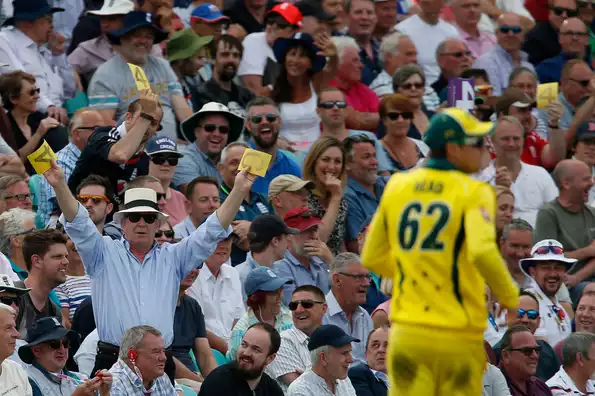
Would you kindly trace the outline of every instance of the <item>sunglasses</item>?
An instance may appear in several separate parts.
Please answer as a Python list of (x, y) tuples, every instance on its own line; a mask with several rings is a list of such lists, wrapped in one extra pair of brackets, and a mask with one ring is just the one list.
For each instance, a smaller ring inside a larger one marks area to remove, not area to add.
[(301, 304), (304, 309), (308, 309), (312, 308), (315, 304), (322, 304), (325, 302), (316, 301), (307, 299), (305, 300), (301, 300), (291, 301), (288, 305), (288, 306), (291, 311), (295, 311), (298, 307)]
[(493, 85), (477, 85), (479, 86), (475, 86), (474, 89), (475, 93), (482, 94), (489, 94), (493, 89)]
[(157, 119), (152, 116), (148, 114), (143, 113), (143, 118), (144, 118), (151, 122), (150, 123), (152, 127), (156, 127), (158, 132), (162, 130), (162, 126), (160, 122)]
[(87, 203), (90, 200), (96, 205), (102, 202), (110, 203), (109, 199), (105, 196), (99, 195), (88, 196), (84, 195), (77, 195), (76, 197), (77, 201), (83, 204)]
[(153, 156), (150, 158), (151, 162), (155, 163), (157, 165), (163, 165), (166, 161), (169, 165), (173, 166), (177, 166), (178, 164), (179, 159), (178, 157), (158, 156)]
[(329, 110), (336, 106), (337, 108), (342, 109), (343, 109), (347, 107), (347, 103), (344, 101), (325, 101), (327, 102), (322, 102), (318, 104), (318, 107), (324, 109)]
[(47, 343), (50, 348), (56, 350), (60, 349), (61, 345), (62, 346), (66, 349), (69, 349), (70, 347), (70, 341), (67, 339), (64, 339), (60, 340), (56, 340), (48, 341)]
[(416, 89), (418, 90), (424, 88), (424, 83), (406, 83), (401, 85), (401, 88), (406, 89), (404, 90)]
[(578, 84), (582, 87), (585, 88), (589, 86), (590, 80), (588, 79), (584, 80), (570, 79), (573, 81)]
[(29, 96), (34, 96), (40, 94), (40, 88), (34, 88), (29, 91)]
[(528, 319), (529, 319), (533, 320), (538, 318), (540, 313), (535, 310), (529, 310), (517, 309), (518, 314), (518, 318), (523, 318), (525, 315), (526, 314)]
[(127, 213), (125, 217), (130, 221), (133, 223), (138, 223), (141, 219), (142, 218), (145, 222), (147, 224), (153, 224), (157, 219), (157, 215), (154, 213)]
[(509, 34), (507, 33), (511, 32), (515, 35), (517, 35), (521, 33), (522, 32), (522, 28), (519, 26), (514, 26), (502, 25), (501, 27), (500, 25), (499, 31), (504, 34)]
[(168, 230), (164, 231), (158, 230), (155, 234), (155, 238), (159, 238), (163, 236), (164, 236), (167, 238), (174, 238), (175, 233), (174, 232), (173, 230)]
[(472, 53), (469, 51), (456, 51), (458, 52), (446, 53), (441, 54), (444, 55), (449, 55), (455, 57), (455, 58), (470, 57), (472, 56)]
[(560, 7), (550, 7), (550, 10), (554, 12), (557, 16), (562, 16), (565, 12), (567, 16), (568, 17), (574, 17), (578, 15), (578, 11), (576, 9), (572, 9)]
[(512, 348), (507, 349), (512, 352), (517, 351), (523, 353), (526, 357), (530, 357), (532, 356), (534, 352), (539, 355), (540, 351), (541, 351), (541, 347), (538, 345), (539, 346), (532, 347)]
[(538, 248), (537, 248), (534, 253), (534, 254), (543, 255), (547, 254), (550, 252), (556, 255), (561, 255), (564, 253), (564, 249), (562, 247), (556, 246), (543, 246)]
[(13, 297), (5, 296), (1, 296), (0, 298), (0, 302), (4, 304), (9, 306), (13, 304), (16, 305), (18, 305), (19, 299), (19, 297)]
[(278, 118), (279, 117), (275, 114), (270, 113), (266, 114), (261, 114), (250, 117), (250, 121), (255, 124), (260, 124), (263, 119), (266, 119), (267, 122), (271, 123), (275, 122)]
[(16, 199), (19, 201), (24, 201), (28, 199), (31, 199), (31, 194), (14, 194), (16, 195), (7, 196), (4, 198), (5, 200), (10, 199)]
[(156, 193), (157, 202), (158, 201), (159, 201), (163, 199), (166, 199), (167, 198), (167, 194), (165, 193)]
[(206, 124), (201, 127), (208, 133), (212, 133), (216, 130), (217, 130), (222, 134), (228, 134), (229, 132), (229, 126), (210, 124)]
[(560, 35), (567, 36), (581, 37), (585, 37), (589, 34), (586, 32), (567, 31), (565, 32), (559, 32)]
[(411, 112), (390, 112), (386, 114), (388, 115), (387, 116), (390, 120), (394, 121), (400, 118), (402, 118), (405, 120), (412, 120), (413, 118), (413, 113)]
[(354, 274), (342, 272), (339, 272), (339, 274), (343, 275), (359, 281), (362, 281), (366, 279), (370, 282), (372, 278), (370, 274)]

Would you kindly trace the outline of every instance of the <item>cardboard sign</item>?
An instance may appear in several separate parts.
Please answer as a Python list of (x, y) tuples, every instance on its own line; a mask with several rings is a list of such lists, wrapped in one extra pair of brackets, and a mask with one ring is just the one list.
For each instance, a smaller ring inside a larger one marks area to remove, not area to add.
[(543, 84), (538, 85), (536, 97), (537, 97), (537, 109), (545, 109), (553, 101), (557, 100), (559, 87), (559, 83), (556, 82)]
[(454, 78), (450, 78), (448, 83), (447, 94), (447, 107), (454, 107), (471, 112), (475, 106), (475, 102), (474, 79)]
[(51, 159), (56, 160), (56, 155), (51, 148), (48, 143), (44, 140), (42, 145), (34, 152), (28, 155), (27, 157), (37, 174), (42, 174), (51, 168)]
[(127, 63), (135, 80), (137, 89), (140, 91), (145, 90), (150, 90), (151, 88), (148, 80), (147, 77), (142, 68), (136, 65), (129, 63)]
[(245, 168), (249, 166), (250, 168), (249, 172), (252, 174), (263, 177), (265, 176), (269, 166), (272, 156), (269, 154), (256, 150), (250, 149), (246, 149), (238, 167), (239, 170), (243, 170)]

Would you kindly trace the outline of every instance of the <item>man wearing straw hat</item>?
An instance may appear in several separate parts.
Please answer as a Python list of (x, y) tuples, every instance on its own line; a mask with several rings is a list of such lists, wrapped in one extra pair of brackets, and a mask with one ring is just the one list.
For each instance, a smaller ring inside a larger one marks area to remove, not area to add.
[[(114, 220), (121, 224), (125, 237), (118, 241), (101, 236), (85, 210), (72, 195), (65, 182), (62, 170), (53, 161), (51, 169), (45, 172), (44, 176), (55, 190), (57, 200), (64, 217), (61, 221), (65, 226), (65, 230), (76, 246), (92, 282), (92, 298), (99, 337), (98, 350), (94, 372), (98, 369), (108, 368), (116, 362), (120, 343), (125, 330), (141, 324), (149, 325), (156, 328), (163, 334), (166, 347), (170, 348), (173, 338), (173, 322), (180, 282), (193, 269), (199, 267), (214, 251), (218, 243), (228, 237), (232, 230), (230, 226), (244, 198), (251, 188), (255, 178), (244, 169), (236, 177), (233, 189), (225, 202), (192, 233), (178, 243), (158, 246), (154, 240), (155, 233), (168, 216), (158, 210), (156, 191), (144, 188), (132, 188), (125, 192), (124, 209), (114, 214)], [(169, 351), (166, 371), (172, 379), (175, 368)]]

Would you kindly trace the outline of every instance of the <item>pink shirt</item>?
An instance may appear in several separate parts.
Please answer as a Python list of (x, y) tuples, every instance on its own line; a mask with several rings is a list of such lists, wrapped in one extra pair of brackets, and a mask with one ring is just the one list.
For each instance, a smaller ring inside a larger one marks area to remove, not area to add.
[(329, 83), (329, 86), (339, 87), (344, 94), (345, 94), (348, 105), (358, 112), (368, 112), (377, 113), (379, 110), (379, 99), (375, 93), (363, 83), (359, 82), (353, 85), (346, 90), (341, 89), (336, 81), (334, 80)]
[(496, 43), (496, 39), (495, 35), (490, 33), (486, 32), (479, 31), (479, 37), (473, 37), (455, 25), (457, 29), (462, 40), (466, 43), (469, 50), (476, 59), (483, 54), (491, 49)]
[(381, 311), (385, 311), (387, 314), (387, 316), (390, 312), (390, 307), (391, 299), (388, 299), (388, 300), (382, 303), (373, 311), (371, 316), (373, 316), (375, 312), (381, 310)]
[(173, 226), (183, 221), (186, 216), (188, 215), (186, 207), (186, 199), (184, 195), (180, 192), (171, 188), (170, 188), (168, 192), (169, 196), (166, 200), (166, 204), (163, 210), (169, 217), (170, 224)]

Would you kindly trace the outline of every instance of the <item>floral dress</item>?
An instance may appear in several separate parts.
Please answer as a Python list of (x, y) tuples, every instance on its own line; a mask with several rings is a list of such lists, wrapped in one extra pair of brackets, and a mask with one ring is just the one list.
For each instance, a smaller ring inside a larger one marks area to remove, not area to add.
[[(348, 209), (348, 205), (346, 200), (342, 198), (336, 220), (327, 243), (327, 245), (333, 254), (334, 255), (341, 253), (342, 242), (344, 241), (346, 233), (346, 218)], [(326, 210), (322, 205), (314, 193), (310, 191), (308, 198), (308, 204), (317, 217), (322, 219), (326, 212)]]

